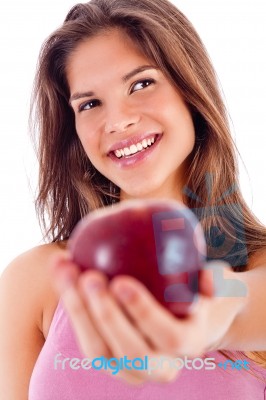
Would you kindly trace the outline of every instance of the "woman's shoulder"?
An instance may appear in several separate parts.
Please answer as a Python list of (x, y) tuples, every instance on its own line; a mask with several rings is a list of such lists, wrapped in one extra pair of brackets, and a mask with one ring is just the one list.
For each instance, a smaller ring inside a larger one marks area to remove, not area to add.
[(37, 359), (44, 344), (46, 336), (48, 330), (58, 301), (58, 296), (53, 289), (49, 271), (49, 259), (59, 251), (63, 251), (63, 247), (56, 244), (48, 244), (36, 247), (18, 256), (6, 267), (1, 276), (0, 283), (0, 326), (5, 328), (1, 329), (0, 340), (1, 378), (1, 388), (5, 398), (27, 398), (28, 388), (30, 377)]
[(9, 265), (4, 270), (1, 276), (1, 280), (4, 281), (10, 285), (19, 285), (22, 289), (26, 287), (35, 291), (40, 284), (44, 283), (43, 279), (48, 278), (49, 274), (49, 264), (50, 260), (56, 253), (65, 251), (66, 244), (62, 242), (60, 243), (55, 243), (43, 244), (33, 248), (21, 254), (11, 261)]
[(48, 331), (50, 325), (51, 319), (59, 299), (51, 283), (51, 278), (49, 268), (49, 261), (56, 253), (65, 251), (66, 243), (56, 243), (44, 244), (33, 248), (23, 253), (14, 259), (5, 269), (2, 274), (0, 287), (2, 294), (9, 304), (15, 304), (19, 309), (19, 304), (24, 305), (24, 311), (27, 304), (35, 321), (38, 327), (45, 337)]

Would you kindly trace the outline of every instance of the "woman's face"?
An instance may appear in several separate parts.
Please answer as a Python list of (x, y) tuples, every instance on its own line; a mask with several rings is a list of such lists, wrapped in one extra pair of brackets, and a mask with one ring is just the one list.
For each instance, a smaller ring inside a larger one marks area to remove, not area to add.
[(184, 101), (176, 89), (156, 66), (142, 54), (130, 38), (120, 31), (116, 29), (81, 43), (71, 55), (67, 67), (67, 77), (70, 89), (70, 103), (75, 113), (76, 131), (87, 154), (94, 167), (121, 189), (121, 199), (131, 198), (162, 197), (181, 199), (181, 192), (187, 167), (185, 161), (194, 147), (195, 137), (194, 127), (190, 113)]

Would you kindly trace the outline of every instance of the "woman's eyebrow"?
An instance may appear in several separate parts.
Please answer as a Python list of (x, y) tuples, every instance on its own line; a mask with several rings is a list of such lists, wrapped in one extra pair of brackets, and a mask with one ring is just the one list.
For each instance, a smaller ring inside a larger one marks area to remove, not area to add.
[(128, 73), (124, 76), (123, 76), (122, 80), (125, 82), (126, 82), (130, 79), (137, 74), (147, 70), (154, 69), (158, 70), (159, 68), (157, 66), (151, 65), (143, 65), (134, 69)]
[[(143, 65), (134, 69), (122, 77), (122, 81), (125, 82), (126, 82), (134, 76), (144, 71), (154, 69), (158, 70), (159, 69), (157, 66), (149, 65)], [(92, 91), (87, 91), (85, 92), (79, 92), (75, 93), (70, 97), (69, 102), (70, 103), (75, 100), (77, 100), (81, 98), (83, 98), (95, 96), (95, 93)]]
[(87, 91), (85, 92), (79, 92), (75, 93), (70, 97), (69, 102), (70, 103), (75, 100), (77, 100), (81, 98), (90, 97), (95, 95), (95, 93), (91, 91)]

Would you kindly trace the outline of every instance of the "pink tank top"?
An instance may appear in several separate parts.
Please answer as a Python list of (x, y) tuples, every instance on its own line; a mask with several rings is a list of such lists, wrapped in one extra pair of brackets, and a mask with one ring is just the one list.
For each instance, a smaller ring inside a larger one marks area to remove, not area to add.
[[(234, 352), (235, 359), (247, 360), (249, 371), (245, 368), (240, 369), (234, 368), (229, 363), (225, 369), (224, 363), (227, 359), (218, 352), (207, 353), (205, 357), (215, 357), (216, 368), (211, 370), (203, 369), (191, 369), (183, 368), (175, 381), (167, 384), (153, 383), (146, 383), (141, 386), (135, 387), (128, 384), (99, 370), (80, 368), (70, 368), (69, 364), (65, 364), (65, 370), (61, 362), (55, 369), (55, 357), (61, 360), (65, 358), (71, 358), (85, 359), (84, 355), (80, 353), (76, 340), (66, 313), (60, 301), (53, 318), (47, 339), (37, 360), (31, 378), (29, 392), (29, 400), (155, 400), (261, 400), (266, 400), (266, 370), (258, 366), (249, 359), (238, 352)], [(256, 373), (256, 377), (251, 374)]]

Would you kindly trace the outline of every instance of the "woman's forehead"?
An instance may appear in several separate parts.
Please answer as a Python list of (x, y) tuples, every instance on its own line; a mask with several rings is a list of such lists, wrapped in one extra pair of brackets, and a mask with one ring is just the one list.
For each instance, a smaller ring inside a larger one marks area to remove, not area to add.
[(103, 77), (103, 74), (108, 73), (111, 77), (112, 73), (116, 76), (120, 74), (122, 77), (134, 69), (144, 65), (154, 65), (154, 62), (150, 61), (139, 49), (137, 45), (127, 36), (125, 36), (120, 30), (113, 30), (113, 31), (96, 36), (80, 43), (70, 56), (68, 60), (66, 68), (68, 80), (76, 80), (77, 77), (81, 78), (84, 74), (89, 77), (93, 72), (93, 76)]

